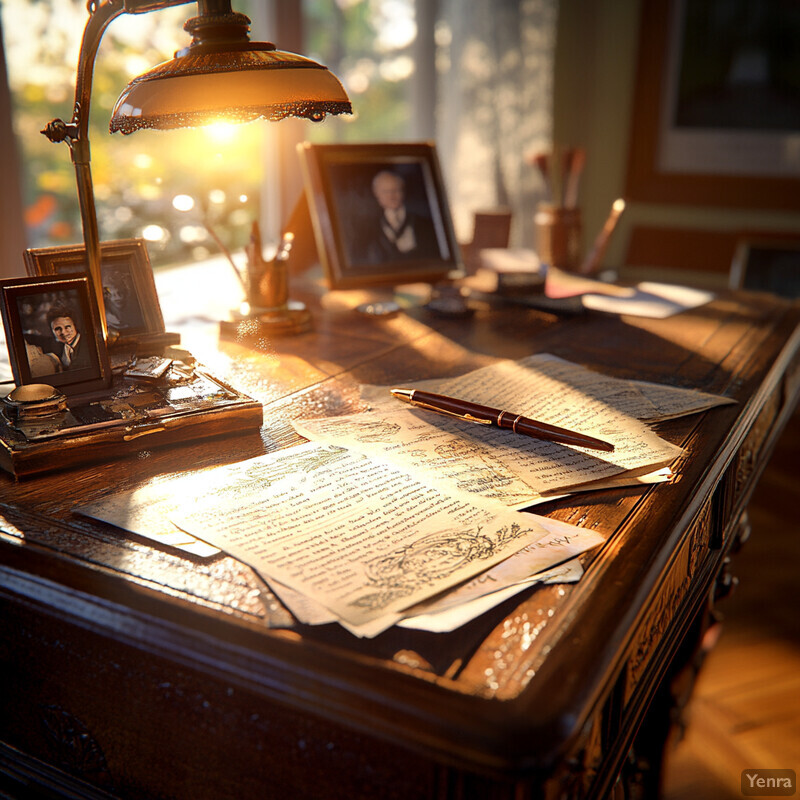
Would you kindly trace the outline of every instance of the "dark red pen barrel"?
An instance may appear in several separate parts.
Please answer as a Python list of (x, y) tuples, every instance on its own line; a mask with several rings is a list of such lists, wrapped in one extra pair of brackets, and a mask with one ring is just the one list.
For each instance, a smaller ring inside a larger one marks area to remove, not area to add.
[(571, 444), (581, 445), (589, 438), (581, 434), (576, 435), (571, 431), (543, 422), (531, 420), (520, 415), (515, 415), (508, 412), (501, 412), (497, 421), (499, 427), (512, 430), (516, 433), (541, 438), (548, 438), (554, 441)]
[(615, 449), (613, 445), (595, 438), (542, 422), (529, 419), (523, 416), (446, 396), (414, 389), (411, 399), (413, 403), (428, 404), (433, 409), (451, 413), (469, 419), (487, 420), (501, 428), (511, 430), (518, 434), (569, 445), (585, 447), (611, 452)]
[(510, 428), (517, 433), (537, 438), (548, 439), (552, 441), (578, 446), (590, 446), (590, 443), (600, 449), (613, 450), (613, 446), (599, 447), (606, 444), (595, 439), (582, 434), (576, 435), (569, 431), (540, 422), (533, 423), (532, 421), (522, 418), (514, 426), (514, 422), (500, 426)]

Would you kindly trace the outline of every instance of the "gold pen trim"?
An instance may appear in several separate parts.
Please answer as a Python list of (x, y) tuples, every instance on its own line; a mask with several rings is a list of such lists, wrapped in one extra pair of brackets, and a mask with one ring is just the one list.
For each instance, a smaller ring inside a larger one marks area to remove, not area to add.
[(470, 422), (483, 425), (491, 425), (492, 421), (488, 419), (477, 418), (469, 414), (461, 414), (454, 412), (445, 410), (421, 401), (410, 399), (408, 401), (411, 405), (433, 411), (437, 413)]
[(461, 420), (483, 425), (492, 425), (492, 420), (483, 418), (477, 418), (470, 414), (461, 414), (454, 412), (445, 410), (422, 401), (414, 400), (414, 394), (415, 390), (401, 389), (393, 389), (389, 390), (394, 397), (417, 407), (427, 409), (443, 415), (454, 417)]

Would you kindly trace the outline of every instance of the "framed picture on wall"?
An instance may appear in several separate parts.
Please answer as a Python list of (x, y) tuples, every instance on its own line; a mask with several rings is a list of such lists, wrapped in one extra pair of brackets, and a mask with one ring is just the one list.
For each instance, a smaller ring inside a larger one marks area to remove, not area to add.
[(642, 3), (637, 78), (633, 105), (626, 196), (644, 202), (692, 204), (734, 208), (800, 209), (800, 194), (795, 190), (800, 174), (800, 62), (796, 57), (796, 42), (800, 36), (800, 15), (795, 3), (751, 3), (746, 0), (650, 0)]
[(305, 143), (299, 146), (307, 196), (318, 253), (331, 288), (341, 289), (420, 282), (433, 282), (462, 273), (461, 255), (456, 242), (435, 146), (429, 143), (316, 145)]

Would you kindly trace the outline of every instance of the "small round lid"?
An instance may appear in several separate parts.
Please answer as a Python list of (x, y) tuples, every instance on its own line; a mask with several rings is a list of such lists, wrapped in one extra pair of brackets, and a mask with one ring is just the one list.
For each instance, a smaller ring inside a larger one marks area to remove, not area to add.
[(30, 403), (40, 403), (57, 397), (60, 393), (52, 386), (45, 384), (28, 384), (17, 387), (7, 395), (7, 399), (15, 403), (21, 404)]

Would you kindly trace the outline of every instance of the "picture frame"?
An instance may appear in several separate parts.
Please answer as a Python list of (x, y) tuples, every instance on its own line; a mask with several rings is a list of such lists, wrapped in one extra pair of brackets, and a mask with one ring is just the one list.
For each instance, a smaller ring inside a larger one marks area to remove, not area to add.
[[(306, 195), (319, 258), (331, 289), (348, 289), (425, 282), (431, 283), (463, 274), (462, 258), (455, 236), (435, 144), (425, 142), (393, 144), (313, 144), (306, 142), (298, 146), (304, 177)], [(401, 207), (401, 219), (394, 230), (387, 217)], [(381, 202), (390, 210), (383, 214)]]
[[(127, 344), (145, 337), (164, 334), (165, 325), (157, 293), (151, 264), (144, 240), (134, 239), (103, 241), (100, 246), (106, 326), (116, 344)], [(27, 249), (24, 254), (27, 275), (33, 277), (55, 276), (86, 272), (88, 267), (84, 245)]]
[(102, 334), (96, 300), (87, 276), (70, 275), (63, 277), (35, 277), (0, 280), (1, 308), (12, 372), (18, 386), (34, 383), (46, 383), (69, 395), (80, 394), (108, 388), (112, 378), (105, 341)]
[[(795, 87), (791, 90), (772, 85), (774, 52), (767, 49), (767, 34), (762, 27), (736, 25), (734, 12), (747, 10), (724, 0), (670, 0), (642, 2), (637, 70), (631, 119), (625, 197), (642, 202), (740, 208), (798, 210), (800, 203), (796, 187), (800, 173), (799, 124), (800, 71), (788, 50), (779, 73)], [(784, 41), (790, 44), (800, 22), (796, 14), (770, 24), (781, 28)], [(765, 14), (793, 14), (787, 4), (765, 4)], [(752, 27), (747, 49), (737, 50), (746, 41), (739, 35), (744, 27)], [(778, 98), (789, 98), (789, 107), (778, 107)]]
[(800, 298), (800, 236), (792, 238), (750, 237), (741, 239), (737, 244), (731, 266), (729, 277), (729, 288), (768, 292), (787, 298)]

